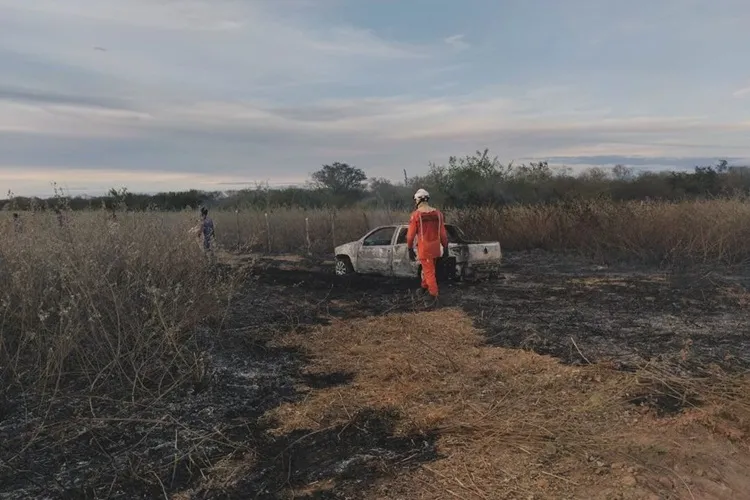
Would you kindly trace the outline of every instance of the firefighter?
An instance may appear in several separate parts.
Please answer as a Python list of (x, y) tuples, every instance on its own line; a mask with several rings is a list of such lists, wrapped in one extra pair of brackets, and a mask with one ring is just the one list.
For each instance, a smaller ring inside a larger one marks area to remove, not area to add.
[[(422, 270), (422, 280), (421, 285), (423, 293), (426, 292), (426, 306), (437, 305), (438, 295), (438, 288), (436, 270), (438, 260), (448, 252), (448, 239), (443, 213), (429, 205), (430, 195), (426, 190), (420, 189), (414, 194), (415, 210), (411, 215), (407, 235), (407, 246), (411, 261), (419, 259)], [(416, 245), (416, 253), (414, 249)]]

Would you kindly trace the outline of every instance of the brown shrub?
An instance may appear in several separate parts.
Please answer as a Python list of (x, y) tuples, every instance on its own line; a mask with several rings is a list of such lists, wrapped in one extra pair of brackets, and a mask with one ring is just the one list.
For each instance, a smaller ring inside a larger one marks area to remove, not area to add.
[(39, 389), (68, 386), (91, 392), (126, 392), (131, 395), (145, 391), (153, 395), (192, 374), (198, 363), (193, 341), (196, 326), (218, 315), (227, 285), (217, 279), (207, 264), (195, 238), (187, 234), (192, 221), (181, 214), (168, 215), (157, 213), (120, 214), (116, 222), (105, 212), (78, 213), (60, 228), (54, 215), (39, 212), (22, 214), (23, 232), (15, 233), (12, 227), (6, 227), (0, 254), (0, 312), (0, 382), (4, 389), (20, 386)]

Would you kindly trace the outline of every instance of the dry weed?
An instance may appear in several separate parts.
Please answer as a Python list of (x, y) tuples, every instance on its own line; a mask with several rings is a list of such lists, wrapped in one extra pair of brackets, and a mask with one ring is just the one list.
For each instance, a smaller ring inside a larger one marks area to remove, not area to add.
[(23, 230), (17, 233), (9, 226), (0, 251), (0, 315), (0, 377), (3, 396), (9, 397), (9, 391), (25, 391), (49, 402), (59, 395), (69, 399), (75, 394), (105, 394), (109, 397), (126, 397), (134, 401), (140, 396), (156, 397), (183, 381), (202, 377), (200, 350), (195, 348), (194, 337), (196, 326), (219, 317), (228, 294), (227, 285), (207, 263), (194, 238), (187, 234), (193, 221), (181, 214), (143, 213), (118, 213), (116, 218), (104, 211), (73, 214), (61, 227), (53, 214), (38, 212), (22, 214)]
[[(460, 225), (471, 238), (498, 240), (507, 251), (540, 248), (555, 251), (575, 251), (603, 260), (610, 261), (625, 258), (649, 263), (710, 264), (734, 264), (746, 262), (750, 256), (750, 204), (740, 198), (674, 203), (614, 202), (605, 200), (568, 202), (545, 205), (513, 205), (502, 208), (476, 208), (445, 211), (449, 221)], [(274, 253), (300, 253), (331, 254), (335, 245), (358, 239), (368, 230), (380, 225), (408, 221), (408, 213), (347, 209), (335, 212), (322, 210), (280, 209), (266, 213), (254, 211), (216, 213), (215, 217), (222, 229), (219, 236), (226, 247)]]
[[(287, 336), (281, 343), (303, 347), (314, 357), (310, 370), (319, 374), (342, 371), (354, 372), (355, 378), (349, 386), (311, 391), (302, 402), (282, 406), (272, 414), (280, 434), (296, 429), (318, 429), (349, 422), (356, 413), (367, 408), (396, 409), (402, 417), (400, 431), (406, 434), (416, 431), (439, 431), (442, 458), (402, 477), (381, 482), (371, 494), (372, 498), (651, 498), (692, 498), (725, 499), (747, 492), (749, 482), (731, 471), (749, 463), (747, 429), (750, 407), (741, 396), (749, 383), (744, 378), (730, 379), (713, 373), (710, 380), (683, 380), (651, 367), (640, 373), (624, 373), (602, 366), (572, 367), (533, 353), (484, 346), (482, 335), (474, 329), (469, 318), (455, 309), (435, 312), (384, 317), (338, 323), (320, 328), (318, 332)], [(662, 416), (649, 407), (632, 404), (644, 395), (700, 401), (700, 407), (690, 407), (675, 416)], [(713, 476), (699, 475), (711, 468)], [(705, 477), (701, 486), (694, 477)]]

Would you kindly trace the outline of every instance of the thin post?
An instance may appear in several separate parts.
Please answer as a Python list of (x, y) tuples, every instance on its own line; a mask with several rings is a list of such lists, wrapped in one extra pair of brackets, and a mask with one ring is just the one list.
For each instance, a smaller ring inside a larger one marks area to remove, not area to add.
[(331, 233), (333, 248), (337, 247), (336, 243), (335, 228), (335, 211), (331, 211)]
[(237, 238), (237, 251), (240, 251), (241, 247), (241, 233), (240, 226), (239, 209), (235, 209), (236, 218)]
[(269, 218), (269, 215), (266, 211), (265, 215), (265, 219), (267, 236), (267, 253), (270, 254), (271, 252), (271, 234)]
[(305, 217), (305, 235), (307, 247), (307, 254), (311, 256), (311, 244), (309, 228), (309, 217)]

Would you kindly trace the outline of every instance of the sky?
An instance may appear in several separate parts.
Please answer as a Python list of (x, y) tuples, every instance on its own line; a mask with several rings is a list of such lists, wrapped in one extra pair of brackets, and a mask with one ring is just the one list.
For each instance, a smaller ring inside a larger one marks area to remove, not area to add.
[(426, 173), (429, 162), (446, 163), (450, 155), (462, 156), (487, 148), (503, 162), (547, 161), (576, 168), (621, 163), (639, 168), (688, 168), (726, 158), (737, 164), (750, 161), (750, 8), (748, 0), (213, 0), (0, 0), (0, 198), (10, 191), (17, 195), (52, 195), (52, 182), (74, 194), (98, 194), (113, 187), (145, 192), (188, 189), (229, 190), (267, 183), (272, 186), (303, 183), (322, 165), (338, 161), (361, 167), (369, 176), (396, 179)]

